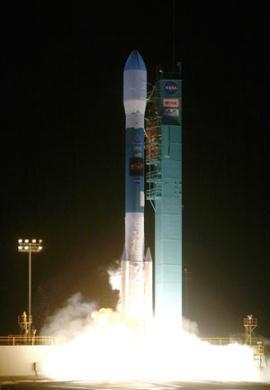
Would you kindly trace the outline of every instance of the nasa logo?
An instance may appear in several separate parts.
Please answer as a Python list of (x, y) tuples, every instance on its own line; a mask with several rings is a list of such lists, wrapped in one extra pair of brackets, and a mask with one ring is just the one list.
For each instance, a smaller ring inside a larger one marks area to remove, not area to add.
[(164, 87), (166, 92), (169, 94), (174, 94), (177, 90), (177, 86), (175, 82), (173, 81), (169, 81), (165, 83), (165, 87)]

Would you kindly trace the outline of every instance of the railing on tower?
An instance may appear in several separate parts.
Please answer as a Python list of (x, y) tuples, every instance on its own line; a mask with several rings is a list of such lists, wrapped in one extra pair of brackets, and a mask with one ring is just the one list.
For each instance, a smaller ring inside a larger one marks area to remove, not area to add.
[(162, 178), (161, 171), (161, 138), (160, 119), (158, 115), (157, 109), (157, 105), (156, 86), (151, 91), (148, 100), (148, 114), (146, 122), (146, 140), (145, 144), (146, 150), (146, 181), (147, 185), (146, 194), (147, 199), (151, 201), (150, 202), (155, 210), (154, 201), (158, 199), (162, 196), (161, 183)]

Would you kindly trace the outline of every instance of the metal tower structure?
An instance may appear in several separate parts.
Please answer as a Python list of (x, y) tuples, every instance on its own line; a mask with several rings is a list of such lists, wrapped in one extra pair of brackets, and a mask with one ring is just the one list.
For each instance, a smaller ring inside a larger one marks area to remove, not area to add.
[(257, 318), (253, 317), (253, 315), (247, 315), (243, 320), (243, 324), (245, 331), (245, 340), (246, 344), (252, 345), (253, 331), (257, 328), (258, 324), (258, 322)]
[(154, 309), (155, 317), (160, 320), (169, 321), (173, 324), (180, 324), (182, 317), (182, 171), (181, 167), (182, 153), (181, 145), (182, 133), (182, 117), (181, 113), (182, 103), (182, 85), (180, 67), (179, 72), (175, 74), (166, 74), (160, 71), (159, 76), (149, 98), (147, 123), (146, 128), (146, 159), (147, 171), (146, 175), (147, 189), (146, 194), (152, 205), (155, 213), (155, 250), (154, 273)]

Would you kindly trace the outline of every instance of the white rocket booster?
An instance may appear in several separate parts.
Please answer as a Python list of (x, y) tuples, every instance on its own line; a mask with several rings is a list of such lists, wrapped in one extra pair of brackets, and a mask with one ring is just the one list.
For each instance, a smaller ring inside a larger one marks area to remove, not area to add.
[(124, 70), (124, 105), (126, 117), (126, 141), (125, 186), (125, 203), (126, 207), (125, 222), (125, 247), (123, 257), (121, 264), (121, 302), (123, 314), (126, 316), (135, 318), (139, 320), (146, 320), (152, 316), (152, 259), (149, 250), (144, 257), (144, 205), (145, 201), (144, 188), (144, 117), (146, 105), (147, 91), (147, 71), (143, 60), (138, 51), (132, 51), (126, 62)]

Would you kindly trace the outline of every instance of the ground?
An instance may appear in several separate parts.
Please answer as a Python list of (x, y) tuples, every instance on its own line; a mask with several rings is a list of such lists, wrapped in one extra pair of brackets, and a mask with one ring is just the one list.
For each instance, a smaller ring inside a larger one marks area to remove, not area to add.
[(270, 390), (270, 384), (238, 383), (226, 383), (204, 382), (195, 382), (189, 383), (179, 382), (165, 383), (143, 382), (117, 383), (97, 383), (75, 382), (62, 382), (45, 379), (21, 378), (0, 378), (0, 390), (31, 390), (62, 389), (84, 389), (121, 390), (126, 390), (130, 389), (137, 390), (150, 390), (154, 389), (163, 390), (175, 389), (190, 390), (210, 390), (214, 389), (225, 390), (241, 390), (245, 389), (254, 390)]

